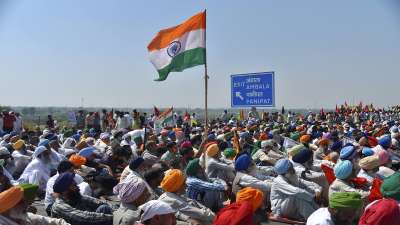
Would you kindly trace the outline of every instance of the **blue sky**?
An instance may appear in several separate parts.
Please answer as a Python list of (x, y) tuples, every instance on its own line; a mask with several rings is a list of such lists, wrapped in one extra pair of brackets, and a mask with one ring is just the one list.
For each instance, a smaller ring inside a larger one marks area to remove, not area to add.
[(384, 106), (399, 103), (398, 98), (400, 79), (400, 4), (393, 0), (320, 1), (316, 0), (292, 1), (287, 0), (231, 1), (226, 0), (212, 1), (184, 1), (78, 0), (0, 0), (0, 74), (2, 90), (0, 105), (31, 106), (80, 106), (83, 97), (85, 106), (134, 107), (170, 106), (185, 107), (203, 107), (203, 67), (199, 66), (180, 73), (172, 73), (165, 82), (153, 82), (158, 75), (149, 60), (146, 47), (158, 30), (176, 25), (198, 12), (207, 9), (207, 50), (210, 81), (209, 88), (209, 106), (215, 108), (230, 107), (230, 74), (275, 70), (277, 107), (284, 105), (288, 108), (334, 107), (336, 103), (365, 101)]

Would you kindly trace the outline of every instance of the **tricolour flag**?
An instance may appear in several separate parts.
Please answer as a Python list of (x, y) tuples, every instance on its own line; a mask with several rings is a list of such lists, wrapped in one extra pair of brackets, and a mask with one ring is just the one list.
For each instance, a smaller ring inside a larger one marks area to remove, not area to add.
[(159, 74), (159, 78), (155, 81), (161, 81), (165, 80), (170, 72), (180, 72), (187, 68), (207, 63), (206, 62), (206, 38), (205, 34), (206, 28), (206, 12), (205, 11), (195, 15), (180, 25), (162, 30), (161, 29), (148, 46), (149, 56), (150, 60), (157, 70)]
[(160, 133), (163, 127), (168, 127), (166, 126), (173, 127), (175, 124), (175, 122), (173, 118), (173, 107), (171, 107), (163, 112), (158, 116), (154, 119), (154, 128), (157, 134)]

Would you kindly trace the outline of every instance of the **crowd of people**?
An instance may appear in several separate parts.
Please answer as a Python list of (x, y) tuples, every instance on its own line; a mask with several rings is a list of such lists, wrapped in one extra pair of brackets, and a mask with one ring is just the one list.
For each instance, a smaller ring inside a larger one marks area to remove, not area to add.
[[(348, 224), (371, 225), (397, 225), (400, 221), (400, 107), (393, 107), (388, 110), (358, 107), (343, 106), (332, 112), (297, 114), (292, 112), (260, 113), (253, 109), (246, 118), (242, 115), (238, 118), (225, 110), (223, 114), (206, 124), (198, 121), (194, 114), (175, 115), (175, 124), (165, 124), (162, 130), (153, 129), (156, 115), (148, 116), (137, 111), (130, 112), (93, 112), (86, 115), (82, 110), (76, 114), (76, 127), (60, 128), (49, 115), (46, 129), (30, 131), (23, 128), (22, 120), (17, 113), (5, 112), (1, 115), (0, 170), (0, 225), (69, 225), (173, 225), (177, 224), (216, 225), (243, 225), (260, 224), (269, 220), (314, 225), (339, 225)], [(34, 205), (34, 201), (43, 201), (47, 215), (40, 215)]]

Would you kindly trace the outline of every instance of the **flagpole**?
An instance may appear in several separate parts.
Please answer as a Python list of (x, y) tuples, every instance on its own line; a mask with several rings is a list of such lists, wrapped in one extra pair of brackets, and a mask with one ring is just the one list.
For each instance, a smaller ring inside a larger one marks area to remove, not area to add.
[[(204, 76), (205, 94), (205, 132), (206, 130), (205, 134), (207, 137), (208, 133), (208, 79), (207, 64), (207, 49), (206, 47), (205, 54), (205, 61), (204, 72), (205, 72)], [(207, 26), (205, 26), (206, 28), (204, 32), (205, 43), (207, 43), (206, 40), (206, 34)], [(205, 11), (205, 16), (206, 14), (206, 9)]]

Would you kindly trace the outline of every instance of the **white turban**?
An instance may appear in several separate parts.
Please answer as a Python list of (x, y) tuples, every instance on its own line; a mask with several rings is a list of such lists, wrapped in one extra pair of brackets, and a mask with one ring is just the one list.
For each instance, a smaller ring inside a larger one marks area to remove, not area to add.
[(45, 151), (48, 149), (44, 146), (40, 146), (36, 148), (32, 156), (34, 158), (36, 158)]
[(171, 208), (171, 206), (164, 202), (159, 200), (152, 200), (140, 206), (139, 209), (143, 212), (141, 216), (140, 220), (142, 223), (153, 218), (154, 216), (159, 215), (164, 215), (168, 214), (175, 213), (175, 210)]
[(0, 156), (10, 155), (10, 154), (9, 150), (5, 147), (1, 147), (0, 150)]

